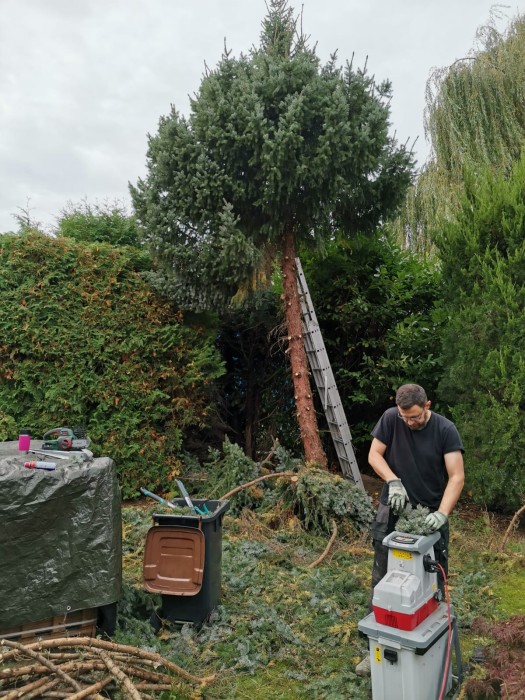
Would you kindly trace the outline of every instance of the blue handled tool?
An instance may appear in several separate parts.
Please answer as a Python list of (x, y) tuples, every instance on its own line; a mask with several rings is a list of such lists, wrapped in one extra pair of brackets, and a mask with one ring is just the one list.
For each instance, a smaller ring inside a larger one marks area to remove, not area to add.
[(140, 488), (141, 493), (146, 496), (148, 496), (161, 503), (175, 510), (177, 506), (171, 502), (157, 495), (150, 491), (143, 488)]
[(174, 479), (189, 508), (191, 508), (196, 514), (201, 515), (205, 515), (209, 514), (209, 511), (206, 505), (207, 504), (203, 504), (203, 510), (198, 507), (194, 505), (184, 485), (180, 479)]

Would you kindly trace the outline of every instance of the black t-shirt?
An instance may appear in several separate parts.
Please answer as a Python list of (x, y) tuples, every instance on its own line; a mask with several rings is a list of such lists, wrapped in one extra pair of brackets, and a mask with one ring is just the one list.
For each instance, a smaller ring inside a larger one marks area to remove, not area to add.
[[(392, 471), (401, 479), (413, 506), (420, 504), (434, 510), (439, 507), (448, 479), (444, 459), (445, 454), (456, 451), (464, 452), (462, 441), (455, 425), (445, 417), (433, 412), (425, 427), (420, 430), (412, 430), (399, 416), (397, 407), (392, 407), (385, 412), (372, 431), (372, 435), (387, 446), (384, 457)], [(381, 501), (386, 504), (388, 489), (385, 483), (381, 496)]]

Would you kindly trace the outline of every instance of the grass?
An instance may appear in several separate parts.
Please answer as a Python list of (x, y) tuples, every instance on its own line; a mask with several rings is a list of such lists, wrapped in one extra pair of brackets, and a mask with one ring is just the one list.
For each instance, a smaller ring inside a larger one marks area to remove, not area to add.
[[(241, 698), (273, 700), (308, 698), (370, 700), (371, 681), (355, 676), (354, 667), (368, 645), (357, 633), (357, 622), (366, 614), (372, 554), (368, 537), (339, 522), (339, 535), (328, 557), (316, 568), (307, 568), (324, 551), (328, 536), (305, 532), (299, 520), (285, 510), (276, 515), (243, 510), (238, 517), (226, 516), (223, 522), (222, 598), (219, 606), (203, 626), (167, 625), (156, 636), (147, 620), (160, 599), (144, 592), (141, 580), (142, 554), (145, 534), (152, 523), (151, 514), (159, 508), (124, 507), (124, 596), (119, 608), (120, 622), (115, 641), (155, 649), (192, 673), (203, 676), (216, 672), (216, 680), (202, 690), (175, 678), (173, 690), (161, 697), (184, 700)], [(508, 520), (488, 522), (486, 515), (460, 511), (452, 520), (450, 594), (457, 615), (464, 663), (484, 640), (471, 631), (472, 621), (479, 616), (492, 620), (503, 620), (513, 614), (523, 614), (525, 539), (523, 531), (515, 531), (502, 553), (498, 547)]]

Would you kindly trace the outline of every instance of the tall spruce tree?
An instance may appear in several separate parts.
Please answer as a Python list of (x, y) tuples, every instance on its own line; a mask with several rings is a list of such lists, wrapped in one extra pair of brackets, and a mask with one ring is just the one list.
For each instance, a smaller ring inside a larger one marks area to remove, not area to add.
[(318, 432), (303, 342), (294, 263), (299, 246), (320, 245), (340, 230), (349, 236), (359, 230), (369, 232), (385, 217), (394, 212), (409, 185), (412, 169), (412, 156), (388, 135), (390, 83), (377, 84), (364, 70), (337, 67), (335, 55), (323, 66), (303, 34), (287, 0), (271, 0), (262, 27), (260, 46), (235, 59), (226, 50), (216, 69), (206, 71), (197, 95), (191, 101), (191, 113), (187, 119), (173, 107), (169, 115), (161, 118), (157, 135), (149, 137), (147, 177), (130, 188), (135, 210), (163, 270), (158, 280), (182, 307), (200, 309), (225, 307), (238, 295), (269, 282), (269, 271), (278, 259), (281, 263), (287, 335), (298, 421), (307, 462), (327, 464)]

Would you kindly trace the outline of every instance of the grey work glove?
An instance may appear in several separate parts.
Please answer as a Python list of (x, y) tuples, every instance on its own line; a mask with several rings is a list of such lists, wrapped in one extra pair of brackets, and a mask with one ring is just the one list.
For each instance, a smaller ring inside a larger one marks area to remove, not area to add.
[(400, 479), (396, 479), (387, 482), (388, 486), (388, 504), (395, 515), (401, 512), (409, 501), (408, 495)]
[(429, 514), (425, 519), (425, 523), (433, 532), (439, 529), (448, 522), (448, 517), (443, 513), (439, 511)]

